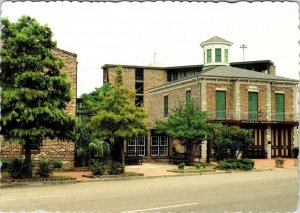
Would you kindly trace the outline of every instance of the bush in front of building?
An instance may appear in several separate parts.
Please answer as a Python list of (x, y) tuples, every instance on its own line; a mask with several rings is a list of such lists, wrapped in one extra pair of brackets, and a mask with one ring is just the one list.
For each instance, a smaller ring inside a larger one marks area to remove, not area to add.
[(9, 165), (11, 162), (11, 160), (5, 159), (0, 159), (0, 164), (1, 170), (5, 170), (8, 169)]
[(24, 159), (18, 157), (13, 159), (12, 159), (10, 163), (8, 165), (8, 172), (10, 177), (16, 179), (28, 178), (31, 177), (31, 161), (26, 161), (28, 160)]
[(298, 147), (294, 147), (292, 151), (293, 152), (293, 156), (296, 160), (297, 157), (298, 159), (299, 149)]
[(123, 174), (124, 172), (124, 166), (119, 162), (113, 161), (105, 163), (100, 162), (96, 161), (92, 164), (92, 171), (93, 175), (106, 175), (104, 174), (110, 175), (114, 175)]
[(112, 161), (112, 162), (108, 164), (108, 169), (109, 167), (108, 174), (114, 175), (119, 174), (123, 174), (124, 172), (124, 165), (123, 167), (122, 163), (114, 161)]
[(240, 159), (228, 159), (220, 162), (216, 168), (223, 170), (236, 169), (245, 170), (249, 170), (253, 169), (254, 165), (254, 161), (250, 159), (244, 158)]
[(63, 164), (61, 160), (54, 160), (53, 163), (53, 168), (62, 168), (62, 166)]
[(185, 163), (180, 163), (178, 166), (179, 171), (180, 170), (183, 170), (185, 166)]
[(40, 176), (40, 177), (44, 177), (46, 178), (50, 176), (51, 173), (52, 175), (52, 172), (50, 168), (50, 164), (49, 164), (48, 160), (41, 159), (43, 160), (40, 160), (39, 164), (39, 168), (37, 170), (36, 174)]

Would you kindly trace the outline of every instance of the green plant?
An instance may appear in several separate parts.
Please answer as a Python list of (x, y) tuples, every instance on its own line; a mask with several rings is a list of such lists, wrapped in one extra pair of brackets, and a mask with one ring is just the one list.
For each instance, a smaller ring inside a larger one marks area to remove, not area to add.
[(53, 163), (53, 167), (56, 168), (62, 168), (63, 163), (62, 162), (61, 160), (54, 160)]
[(197, 169), (200, 169), (201, 168), (201, 164), (199, 163), (194, 163), (194, 167)]
[(216, 167), (219, 169), (236, 169), (247, 170), (251, 170), (254, 166), (254, 161), (250, 159), (245, 158), (243, 159), (228, 159), (220, 162), (218, 166)]
[(19, 158), (18, 157), (11, 160), (11, 161), (8, 165), (8, 172), (10, 177), (13, 178), (18, 179), (31, 177), (31, 161), (29, 161), (25, 159)]
[(180, 163), (178, 166), (179, 171), (180, 170), (183, 170), (185, 166), (185, 163)]
[(2, 170), (8, 169), (9, 165), (11, 162), (11, 160), (3, 159), (0, 160), (1, 164), (0, 162), (1, 171)]
[(104, 174), (106, 170), (106, 166), (102, 163), (95, 161), (94, 163), (93, 161), (92, 167), (92, 171), (93, 175), (102, 175)]
[(124, 165), (123, 167), (122, 163), (113, 161), (113, 163), (112, 161), (109, 165), (109, 169), (108, 174), (116, 175), (117, 174), (123, 174), (124, 172)]
[(52, 172), (49, 166), (49, 162), (46, 160), (42, 160), (44, 159), (40, 160), (39, 165), (39, 167), (36, 173), (38, 175), (41, 177), (49, 177)]

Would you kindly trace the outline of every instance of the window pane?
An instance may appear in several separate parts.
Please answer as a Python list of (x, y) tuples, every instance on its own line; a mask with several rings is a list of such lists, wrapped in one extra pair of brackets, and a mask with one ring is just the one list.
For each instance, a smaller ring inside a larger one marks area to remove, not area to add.
[(207, 60), (208, 64), (210, 62), (212, 62), (211, 53), (211, 49), (207, 49)]
[(161, 136), (160, 139), (160, 145), (163, 146), (168, 146), (168, 137), (166, 136)]
[(285, 113), (284, 106), (284, 94), (275, 94), (275, 106), (276, 116), (276, 120), (280, 121), (284, 121), (285, 120), (284, 111)]
[(151, 146), (151, 156), (158, 156), (159, 154), (159, 147), (157, 146)]
[(128, 142), (128, 146), (135, 146), (136, 145), (136, 141), (135, 138), (131, 138), (133, 139), (129, 139)]
[(159, 145), (158, 136), (152, 136), (151, 139), (151, 146), (158, 146)]
[(161, 146), (159, 150), (160, 156), (167, 156), (168, 154), (168, 147), (164, 146)]
[(221, 62), (221, 49), (220, 48), (216, 48), (215, 51), (215, 62)]
[(249, 92), (248, 95), (248, 119), (251, 120), (257, 120), (258, 112), (258, 93), (256, 92)]
[(226, 92), (224, 91), (216, 91), (216, 119), (221, 120), (225, 120), (226, 118)]
[(167, 117), (168, 115), (168, 96), (164, 96), (164, 117)]

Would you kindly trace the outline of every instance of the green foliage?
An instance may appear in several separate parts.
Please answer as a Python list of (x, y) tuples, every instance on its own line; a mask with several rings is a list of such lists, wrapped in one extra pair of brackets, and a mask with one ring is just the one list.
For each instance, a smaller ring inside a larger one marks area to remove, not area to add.
[(8, 172), (10, 177), (16, 179), (27, 178), (31, 177), (31, 172), (30, 174), (31, 168), (31, 161), (25, 160), (27, 159), (18, 158), (14, 158), (8, 166)]
[(200, 169), (201, 168), (201, 164), (199, 163), (194, 163), (194, 167), (197, 169)]
[(99, 96), (103, 103), (97, 107), (96, 114), (91, 117), (91, 129), (93, 133), (93, 137), (99, 139), (110, 142), (112, 144), (116, 143), (120, 144), (121, 150), (121, 156), (123, 165), (124, 165), (123, 148), (124, 141), (126, 138), (130, 138), (146, 134), (147, 129), (147, 125), (144, 121), (146, 114), (142, 107), (135, 107), (132, 103), (134, 100), (134, 93), (123, 86), (122, 67), (118, 66), (116, 69), (116, 80), (115, 84), (108, 92), (99, 93)]
[(207, 114), (199, 110), (194, 106), (193, 102), (191, 102), (185, 106), (179, 102), (178, 106), (173, 109), (168, 118), (167, 122), (159, 121), (156, 124), (157, 130), (166, 134), (173, 139), (180, 140), (187, 150), (191, 154), (193, 158), (196, 147), (207, 137), (208, 131)]
[(1, 112), (2, 116), (0, 123), (1, 127), (1, 133), (7, 140), (11, 139), (15, 139), (25, 146), (25, 157), (30, 162), (30, 144), (35, 143), (40, 144), (44, 138), (72, 139), (75, 122), (73, 118), (65, 113), (66, 103), (71, 100), (70, 83), (67, 79), (67, 75), (59, 72), (63, 65), (62, 60), (53, 56), (50, 50), (56, 47), (56, 43), (52, 39), (52, 33), (50, 27), (40, 25), (36, 20), (26, 16), (22, 16), (17, 22), (13, 23), (4, 17), (2, 20), (2, 30), (1, 69), (0, 80), (3, 91), (2, 92)]
[(8, 169), (9, 166), (11, 162), (11, 160), (4, 159), (0, 159), (0, 164), (1, 170), (5, 170)]
[(225, 159), (232, 158), (236, 159), (239, 153), (241, 152), (245, 152), (248, 148), (253, 142), (252, 134), (252, 130), (244, 129), (240, 128), (236, 126), (228, 126), (220, 124), (210, 124), (210, 133), (208, 136), (208, 140), (212, 145), (212, 149), (213, 147), (215, 157), (217, 160), (221, 160)]
[(88, 165), (91, 161), (92, 159), (97, 158), (103, 157), (105, 155), (110, 153), (111, 149), (111, 148), (110, 144), (102, 140), (100, 140), (96, 138), (92, 135), (92, 132), (90, 124), (90, 120), (77, 120), (76, 124), (75, 135), (76, 157), (76, 165), (80, 166), (80, 165), (84, 164)]
[(250, 159), (244, 158), (240, 159), (228, 159), (220, 162), (218, 166), (216, 167), (219, 169), (225, 170), (232, 169), (251, 170), (254, 166), (254, 161)]
[(52, 175), (52, 172), (49, 166), (49, 162), (46, 160), (40, 160), (39, 164), (39, 168), (37, 170), (36, 174), (40, 176), (41, 177), (46, 177), (46, 178), (50, 176), (51, 173)]
[(299, 150), (299, 148), (298, 147), (294, 147), (292, 151), (293, 155), (294, 158), (298, 158)]
[(61, 160), (54, 160), (53, 163), (53, 167), (56, 168), (62, 168), (63, 163), (62, 162)]
[(105, 173), (106, 169), (104, 164), (96, 161), (92, 164), (92, 171), (93, 175), (103, 175)]
[(124, 172), (124, 165), (123, 167), (122, 163), (113, 161), (113, 163), (112, 161), (109, 165), (109, 169), (108, 174), (115, 175), (119, 174), (123, 174)]
[(180, 163), (178, 166), (179, 171), (180, 170), (183, 170), (185, 166), (185, 163)]

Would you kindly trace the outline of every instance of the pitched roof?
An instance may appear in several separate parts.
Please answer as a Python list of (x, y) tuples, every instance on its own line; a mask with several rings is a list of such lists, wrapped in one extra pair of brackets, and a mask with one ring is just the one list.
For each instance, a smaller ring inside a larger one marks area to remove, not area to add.
[(293, 79), (274, 75), (248, 70), (234, 67), (230, 66), (219, 66), (212, 68), (203, 72), (201, 72), (199, 76), (205, 76), (220, 77), (239, 78), (246, 78), (264, 80), (272, 80), (287, 81), (291, 81), (298, 82), (298, 80)]
[(215, 36), (205, 41), (200, 44), (201, 46), (205, 44), (212, 43), (226, 43), (233, 44), (233, 43), (222, 38), (217, 36)]

